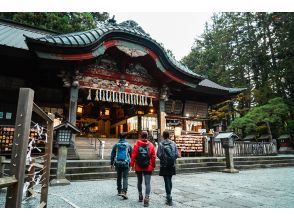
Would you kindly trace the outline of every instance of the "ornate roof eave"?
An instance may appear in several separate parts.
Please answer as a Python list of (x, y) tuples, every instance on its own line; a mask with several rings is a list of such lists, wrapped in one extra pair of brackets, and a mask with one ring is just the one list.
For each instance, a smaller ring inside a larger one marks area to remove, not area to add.
[[(50, 53), (71, 54), (88, 53), (92, 51), (104, 41), (110, 39), (120, 39), (137, 43), (151, 49), (155, 52), (160, 55), (159, 57), (163, 64), (170, 69), (177, 71), (189, 77), (200, 80), (204, 79), (204, 77), (195, 73), (190, 70), (184, 65), (180, 63), (167, 53), (161, 45), (151, 38), (147, 34), (143, 34), (139, 32), (132, 32), (128, 30), (124, 29), (109, 29), (104, 32), (98, 28), (83, 32), (61, 35), (51, 36), (39, 38), (33, 38), (26, 36), (26, 42), (29, 48), (34, 51), (39, 51), (42, 53)], [(89, 59), (95, 57), (87, 56), (82, 57), (82, 59)], [(96, 33), (97, 35), (96, 39), (94, 39), (94, 33)], [(81, 42), (82, 36), (85, 39)], [(65, 41), (70, 42), (65, 45)], [(98, 35), (98, 31), (102, 35)], [(88, 37), (92, 36), (92, 42), (90, 37)], [(86, 38), (86, 34), (89, 36)], [(93, 33), (91, 35), (88, 33)]]

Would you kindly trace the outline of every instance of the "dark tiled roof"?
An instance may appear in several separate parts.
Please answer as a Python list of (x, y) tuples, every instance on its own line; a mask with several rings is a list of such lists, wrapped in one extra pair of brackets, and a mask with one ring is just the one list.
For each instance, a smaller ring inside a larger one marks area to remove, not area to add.
[[(135, 36), (150, 41), (162, 50), (167, 58), (171, 63), (173, 65), (181, 71), (183, 71), (186, 73), (195, 77), (203, 79), (204, 77), (192, 71), (187, 67), (183, 64), (179, 62), (167, 52), (163, 46), (155, 40), (151, 38), (149, 34), (147, 33), (139, 26), (133, 21), (127, 21), (120, 24), (105, 22), (100, 22), (97, 24), (97, 28), (86, 31), (72, 33), (52, 36), (32, 37), (35, 40), (51, 45), (66, 47), (84, 47), (89, 46), (100, 40), (104, 36), (113, 32), (118, 33), (123, 33)], [(134, 22), (130, 26), (128, 22)]]
[(228, 91), (228, 92), (233, 94), (234, 93), (239, 93), (247, 89), (245, 88), (231, 88), (222, 86), (208, 79), (206, 79), (202, 80), (199, 84), (201, 86), (217, 89), (221, 90), (225, 90)]
[(16, 48), (28, 50), (28, 48), (25, 42), (25, 37), (24, 35), (28, 36), (32, 38), (38, 38), (43, 37), (47, 35), (53, 34), (52, 32), (38, 29), (29, 27), (25, 25), (16, 24), (16, 23), (0, 19), (0, 45), (3, 45)]

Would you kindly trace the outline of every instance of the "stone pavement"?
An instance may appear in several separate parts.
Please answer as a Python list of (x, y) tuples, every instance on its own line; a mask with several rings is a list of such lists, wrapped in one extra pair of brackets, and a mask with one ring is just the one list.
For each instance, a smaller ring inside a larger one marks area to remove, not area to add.
[[(210, 208), (214, 207), (225, 208), (247, 208), (251, 207), (262, 208), (294, 207), (294, 167), (287, 167), (285, 168), (274, 168), (250, 170), (246, 170), (236, 174), (231, 174), (218, 172), (177, 175), (173, 177), (173, 199), (175, 208)], [(55, 186), (49, 188), (48, 207), (51, 208), (55, 207), (70, 208), (76, 207), (85, 208), (142, 208), (142, 203), (137, 202), (136, 178), (129, 178), (129, 200), (124, 200), (116, 194), (116, 183), (115, 179), (73, 182), (67, 186)], [(169, 208), (165, 204), (165, 195), (163, 178), (156, 175), (152, 177), (152, 184), (150, 204), (150, 208)], [(34, 202), (28, 200), (22, 203), (24, 207), (30, 207)], [(0, 195), (0, 207), (3, 207), (3, 199)]]

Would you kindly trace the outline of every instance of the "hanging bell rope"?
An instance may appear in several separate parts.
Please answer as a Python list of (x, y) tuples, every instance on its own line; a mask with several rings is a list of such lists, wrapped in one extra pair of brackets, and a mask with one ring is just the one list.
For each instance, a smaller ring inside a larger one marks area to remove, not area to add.
[(91, 100), (91, 89), (89, 89), (88, 93), (87, 100)]

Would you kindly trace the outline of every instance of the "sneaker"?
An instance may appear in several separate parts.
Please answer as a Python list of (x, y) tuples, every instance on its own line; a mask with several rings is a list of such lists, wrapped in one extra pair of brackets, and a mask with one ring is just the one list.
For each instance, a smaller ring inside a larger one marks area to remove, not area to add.
[(149, 205), (149, 197), (147, 195), (144, 200), (144, 207), (148, 207)]
[(118, 195), (117, 193), (118, 196), (122, 196), (122, 191), (118, 191)]
[(128, 199), (127, 192), (123, 192), (121, 196), (124, 198), (122, 199)]
[(142, 202), (143, 202), (143, 194), (139, 194), (139, 200), (137, 201)]

